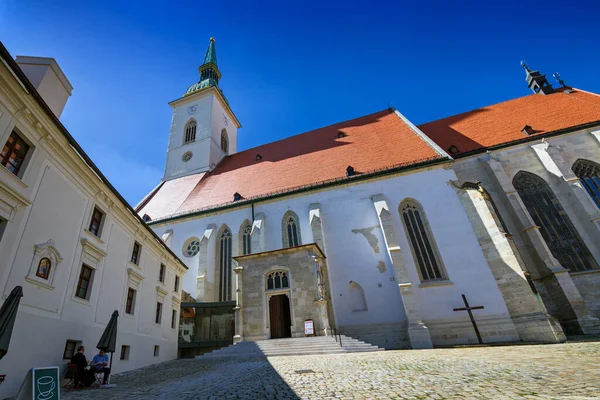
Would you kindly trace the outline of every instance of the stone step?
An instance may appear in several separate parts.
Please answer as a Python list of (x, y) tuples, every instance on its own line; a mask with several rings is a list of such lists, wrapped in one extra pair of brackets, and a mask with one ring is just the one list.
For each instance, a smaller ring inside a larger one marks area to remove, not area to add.
[(331, 336), (322, 337), (290, 338), (265, 340), (253, 342), (243, 342), (236, 344), (196, 357), (232, 357), (255, 356), (293, 356), (319, 354), (337, 354), (363, 352), (384, 351), (384, 349), (378, 347), (350, 337), (344, 336), (341, 337), (343, 347)]

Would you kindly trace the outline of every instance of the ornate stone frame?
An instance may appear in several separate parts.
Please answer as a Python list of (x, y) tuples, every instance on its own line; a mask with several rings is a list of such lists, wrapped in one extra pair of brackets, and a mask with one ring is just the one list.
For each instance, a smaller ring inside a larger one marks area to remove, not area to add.
[[(55, 283), (56, 272), (63, 259), (58, 249), (56, 249), (54, 240), (50, 239), (48, 241), (34, 246), (34, 253), (28, 274), (26, 275), (25, 279), (31, 283), (47, 289), (52, 290), (55, 288)], [(48, 258), (51, 263), (50, 273), (47, 280), (36, 275), (38, 265), (42, 258)]]
[[(264, 271), (262, 275), (263, 289), (263, 311), (264, 309), (263, 317), (265, 329), (264, 331), (265, 339), (271, 339), (270, 324), (270, 314), (269, 301), (272, 296), (284, 294), (288, 297), (290, 306), (290, 316), (291, 324), (290, 328), (293, 335), (294, 330), (294, 312), (292, 290), (292, 275), (288, 267), (278, 266), (272, 266)], [(289, 287), (285, 288), (267, 290), (266, 281), (269, 274), (278, 271), (282, 271), (287, 272)]]

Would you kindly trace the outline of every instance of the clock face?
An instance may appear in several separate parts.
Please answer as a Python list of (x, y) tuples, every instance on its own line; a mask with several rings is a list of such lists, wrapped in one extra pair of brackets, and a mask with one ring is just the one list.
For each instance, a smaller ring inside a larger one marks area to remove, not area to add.
[(187, 110), (188, 115), (190, 115), (196, 113), (197, 111), (198, 106), (195, 104), (188, 107)]
[(223, 124), (224, 122), (225, 126), (228, 126), (229, 121), (226, 115), (223, 112), (222, 116)]

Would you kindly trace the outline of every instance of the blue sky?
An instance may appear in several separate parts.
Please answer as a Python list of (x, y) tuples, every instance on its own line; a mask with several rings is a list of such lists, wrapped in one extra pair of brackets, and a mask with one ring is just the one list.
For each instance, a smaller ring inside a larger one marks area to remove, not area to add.
[(519, 60), (525, 59), (530, 66), (549, 75), (558, 70), (567, 84), (600, 94), (600, 33), (597, 26), (600, 5), (598, 1), (542, 2), (537, 3), (517, 2), (426, 2), (351, 2), (268, 1), (252, 2), (208, 1), (184, 2), (0, 0), (0, 38), (12, 55), (54, 56), (75, 89), (60, 119), (113, 184), (132, 205), (138, 202), (162, 178), (171, 116), (169, 101), (180, 98), (188, 86), (198, 81), (197, 67), (202, 61), (210, 36), (216, 37), (219, 66), (223, 76), (220, 85), (243, 126), (239, 133), (238, 151), (306, 131), (394, 106), (417, 124), (528, 94)]

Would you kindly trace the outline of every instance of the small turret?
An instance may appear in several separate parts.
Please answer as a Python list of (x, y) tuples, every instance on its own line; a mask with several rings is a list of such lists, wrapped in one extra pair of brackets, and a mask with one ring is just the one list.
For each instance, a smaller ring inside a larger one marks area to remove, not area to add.
[(526, 73), (526, 80), (529, 88), (535, 93), (542, 93), (544, 96), (555, 92), (551, 85), (546, 79), (546, 75), (542, 74), (538, 71), (533, 71), (526, 65), (525, 61), (521, 61), (521, 66), (525, 69)]

